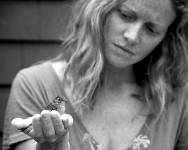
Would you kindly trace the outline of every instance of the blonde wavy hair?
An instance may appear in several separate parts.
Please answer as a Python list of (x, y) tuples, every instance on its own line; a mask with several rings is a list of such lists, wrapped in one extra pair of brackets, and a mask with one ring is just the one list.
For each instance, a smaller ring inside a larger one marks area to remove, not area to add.
[[(71, 94), (71, 101), (77, 110), (81, 115), (84, 108), (90, 108), (95, 102), (94, 96), (102, 81), (103, 76), (102, 75), (104, 63), (103, 53), (102, 53), (104, 37), (103, 33), (106, 20), (110, 12), (119, 7), (124, 0), (80, 0), (74, 9), (76, 16), (71, 23), (73, 25), (70, 33), (64, 43), (64, 53), (68, 52), (71, 58), (67, 59), (68, 64), (65, 70), (63, 85)], [(153, 52), (140, 62), (134, 65), (134, 69), (137, 84), (143, 86), (145, 93), (145, 99), (156, 115), (159, 116), (164, 110), (166, 105), (173, 100), (177, 98), (178, 93), (177, 89), (183, 86), (186, 82), (186, 70), (188, 69), (187, 60), (187, 42), (188, 14), (188, 4), (187, 0), (171, 0), (177, 15), (176, 19), (169, 28), (164, 40), (157, 46)]]

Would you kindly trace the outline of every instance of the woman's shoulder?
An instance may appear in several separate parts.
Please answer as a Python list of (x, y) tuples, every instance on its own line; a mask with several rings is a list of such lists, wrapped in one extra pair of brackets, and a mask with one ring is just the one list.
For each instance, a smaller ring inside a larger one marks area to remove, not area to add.
[(50, 93), (54, 93), (54, 94), (58, 92), (58, 94), (62, 92), (60, 92), (61, 87), (61, 83), (58, 76), (56, 72), (59, 71), (60, 73), (60, 68), (64, 68), (63, 65), (64, 67), (66, 63), (64, 61), (64, 63), (48, 61), (46, 62), (44, 62), (33, 65), (22, 69), (18, 72), (14, 79), (12, 83), (12, 89), (18, 89), (25, 92), (31, 92), (33, 95), (33, 93), (36, 95), (40, 95), (40, 92), (43, 92), (45, 96), (46, 91), (50, 96)]
[(13, 85), (24, 85), (22, 84), (29, 86), (36, 86), (44, 84), (49, 84), (57, 78), (55, 74), (55, 73), (57, 74), (53, 66), (54, 66), (52, 62), (53, 61), (47, 61), (43, 62), (37, 63), (22, 69), (18, 71), (18, 72), (15, 76), (13, 81)]
[(41, 76), (45, 77), (49, 72), (55, 71), (55, 72), (59, 77), (59, 73), (60, 74), (64, 73), (64, 70), (67, 64), (67, 62), (63, 60), (58, 60), (60, 61), (46, 61), (37, 63), (22, 69), (18, 71), (17, 75), (21, 75), (19, 74), (26, 76)]
[(50, 62), (48, 61), (44, 62), (42, 62), (34, 64), (25, 68), (22, 68), (21, 71), (20, 69), (16, 75), (16, 77), (20, 77), (24, 78), (22, 77), (33, 79), (31, 78), (41, 77), (39, 76), (45, 77), (47, 72), (49, 72), (50, 68)]

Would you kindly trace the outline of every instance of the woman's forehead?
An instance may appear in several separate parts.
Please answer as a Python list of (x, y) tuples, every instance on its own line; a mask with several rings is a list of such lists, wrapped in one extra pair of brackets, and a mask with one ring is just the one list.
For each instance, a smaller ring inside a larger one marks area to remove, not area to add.
[(171, 0), (125, 0), (121, 5), (122, 8), (129, 9), (134, 12), (147, 19), (152, 20), (159, 22), (163, 21), (167, 23), (167, 24), (172, 22), (173, 19), (174, 21), (175, 15), (175, 10), (174, 10), (172, 5)]

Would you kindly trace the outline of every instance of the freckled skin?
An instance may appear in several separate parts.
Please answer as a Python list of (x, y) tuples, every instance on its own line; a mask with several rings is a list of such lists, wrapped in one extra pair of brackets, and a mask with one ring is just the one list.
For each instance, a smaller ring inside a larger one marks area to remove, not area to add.
[[(105, 46), (104, 52), (105, 56), (110, 63), (114, 66), (119, 68), (123, 68), (132, 65), (141, 60), (153, 51), (153, 50), (163, 39), (170, 24), (174, 21), (175, 17), (175, 12), (172, 7), (170, 0), (128, 0), (124, 2), (121, 7), (121, 10), (129, 13), (129, 10), (133, 11), (137, 18), (133, 21), (128, 21), (120, 16), (118, 11), (113, 11), (109, 16), (106, 23), (105, 30), (105, 42), (106, 48)], [(154, 35), (150, 34), (146, 26), (147, 23), (154, 24), (157, 29), (158, 33)], [(124, 53), (118, 48), (114, 44), (114, 43), (122, 46), (129, 50), (135, 54), (134, 56)]]

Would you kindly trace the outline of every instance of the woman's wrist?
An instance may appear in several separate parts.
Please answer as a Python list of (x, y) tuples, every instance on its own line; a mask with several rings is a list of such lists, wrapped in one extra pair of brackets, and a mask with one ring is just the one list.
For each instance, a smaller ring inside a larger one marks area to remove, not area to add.
[(43, 144), (37, 143), (36, 146), (36, 150), (56, 150), (56, 148), (55, 144), (46, 144), (48, 143)]
[(61, 142), (60, 142), (56, 143), (58, 142), (52, 143), (42, 143), (44, 144), (38, 143), (36, 145), (36, 150), (70, 150), (70, 143), (69, 142), (65, 143), (63, 141)]

